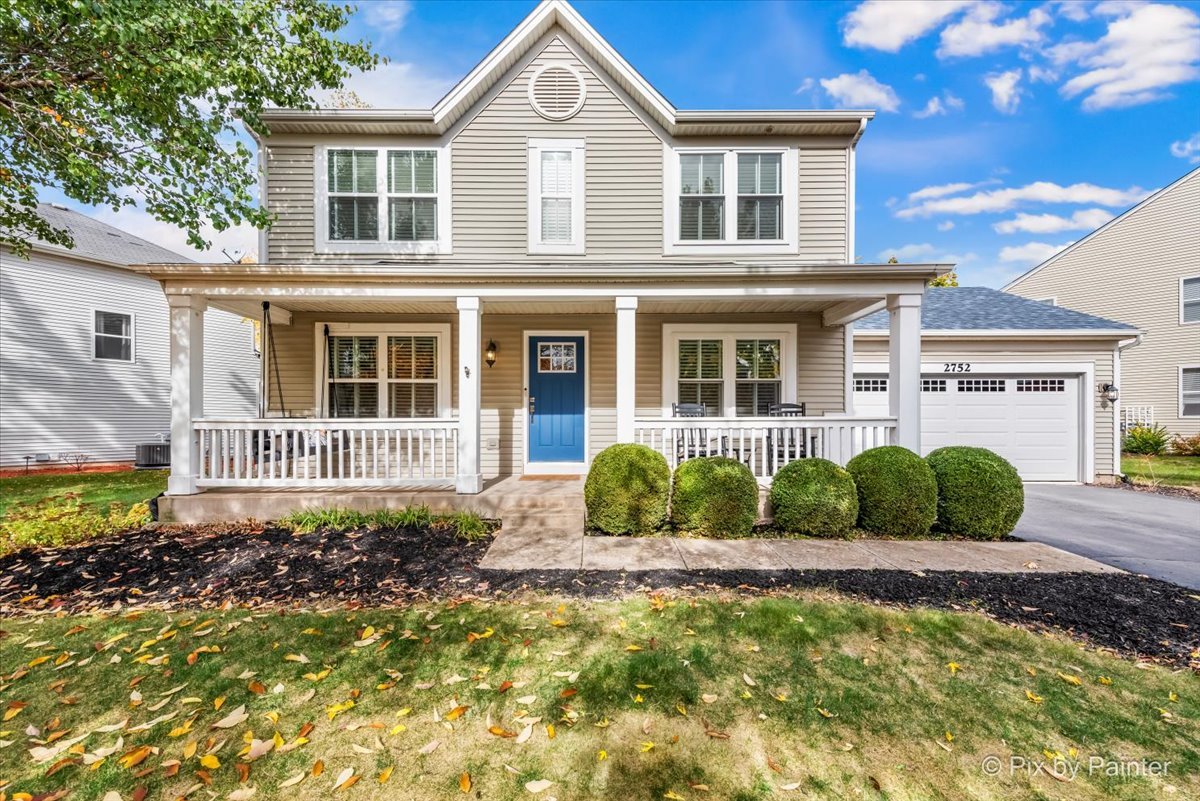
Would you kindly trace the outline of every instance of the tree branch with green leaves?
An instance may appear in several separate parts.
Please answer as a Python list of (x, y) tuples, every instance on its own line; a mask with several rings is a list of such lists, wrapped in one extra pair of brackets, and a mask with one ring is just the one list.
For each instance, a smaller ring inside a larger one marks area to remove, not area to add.
[(254, 133), (267, 134), (261, 115), (265, 108), (314, 108), (316, 92), (339, 89), (352, 69), (370, 70), (381, 61), (364, 42), (350, 42), (338, 37), (354, 8), (307, 0), (0, 0), (0, 235), (0, 242), (25, 255), (33, 238), (71, 248), (71, 233), (48, 224), (36, 211), (39, 187), (52, 188), (83, 204), (120, 208), (139, 204), (156, 219), (184, 228), (193, 247), (207, 247), (201, 228), (209, 223), (217, 232), (245, 222), (262, 229), (271, 216), (256, 203), (257, 171), (253, 153), (237, 138), (239, 121)]

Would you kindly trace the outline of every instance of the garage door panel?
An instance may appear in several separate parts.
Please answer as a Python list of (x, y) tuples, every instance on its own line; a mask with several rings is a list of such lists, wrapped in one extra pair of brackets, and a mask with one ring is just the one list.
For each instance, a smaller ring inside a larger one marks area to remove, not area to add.
[[(1078, 377), (1035, 376), (1015, 374), (1005, 376), (987, 375), (942, 380), (940, 376), (924, 376), (922, 396), (922, 454), (947, 445), (966, 445), (991, 449), (1012, 462), (1024, 479), (1034, 481), (1078, 481), (1081, 455), (1081, 433)], [(888, 414), (887, 392), (856, 392), (855, 397), (856, 411), (860, 414)], [(928, 391), (931, 386), (944, 387), (944, 391)]]

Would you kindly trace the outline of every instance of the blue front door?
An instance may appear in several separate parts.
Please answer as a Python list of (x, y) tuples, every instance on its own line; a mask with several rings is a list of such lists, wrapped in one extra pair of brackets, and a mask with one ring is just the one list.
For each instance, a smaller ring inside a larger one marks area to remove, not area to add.
[(528, 395), (529, 443), (529, 463), (548, 462), (581, 463), (585, 461), (585, 346), (583, 337), (541, 335), (529, 337), (528, 367), (529, 377)]

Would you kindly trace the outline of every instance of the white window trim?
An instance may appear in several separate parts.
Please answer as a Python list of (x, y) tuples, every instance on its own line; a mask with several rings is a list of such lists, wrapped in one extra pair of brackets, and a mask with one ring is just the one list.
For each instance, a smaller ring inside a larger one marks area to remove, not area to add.
[[(124, 312), (98, 308), (92, 308), (90, 312), (90, 328), (91, 334), (90, 343), (90, 355), (91, 361), (109, 364), (137, 364), (136, 317), (132, 312)], [(96, 338), (101, 335), (96, 328), (96, 313), (114, 314), (128, 317), (130, 321), (130, 359), (114, 359), (98, 357), (96, 353)]]
[(662, 378), (662, 417), (668, 418), (678, 395), (678, 344), (680, 340), (698, 338), (724, 340), (722, 356), (722, 379), (724, 383), (723, 401), (725, 406), (720, 416), (736, 419), (736, 361), (735, 340), (740, 339), (779, 339), (781, 343), (781, 402), (796, 402), (797, 390), (797, 328), (796, 324), (749, 323), (743, 324), (663, 323)]
[(1178, 369), (1178, 381), (1177, 385), (1178, 393), (1178, 416), (1182, 419), (1191, 419), (1200, 418), (1200, 414), (1196, 414), (1184, 415), (1184, 409), (1183, 374), (1185, 370), (1200, 370), (1200, 364), (1190, 364), (1186, 365), (1180, 365)]
[(1200, 319), (1188, 322), (1184, 321), (1184, 294), (1183, 290), (1185, 282), (1189, 280), (1200, 280), (1200, 274), (1184, 276), (1179, 279), (1179, 325), (1200, 325)]
[[(319, 254), (448, 255), (452, 253), (451, 164), (451, 145), (428, 140), (403, 138), (385, 144), (352, 142), (319, 145), (315, 147), (314, 162), (314, 230), (315, 252)], [(429, 150), (437, 152), (437, 239), (432, 241), (402, 242), (387, 241), (387, 154), (388, 150)], [(376, 195), (379, 200), (379, 239), (375, 241), (330, 240), (328, 234), (328, 151), (341, 149), (360, 150), (374, 150), (378, 152), (376, 184)]]
[(329, 336), (378, 336), (381, 340), (378, 355), (379, 384), (385, 386), (388, 382), (386, 375), (386, 344), (382, 339), (392, 335), (433, 336), (437, 338), (438, 358), (437, 396), (438, 414), (433, 418), (395, 418), (386, 416), (387, 392), (378, 392), (377, 419), (397, 420), (402, 419), (431, 420), (453, 419), (451, 357), (451, 327), (448, 323), (388, 324), (331, 322), (317, 322), (314, 327), (314, 408), (320, 418), (329, 418), (330, 392), (322, 392), (328, 381), (328, 353), (325, 344), (325, 327), (329, 326)]
[[(671, 147), (664, 144), (664, 253), (677, 255), (780, 254), (798, 254), (798, 149), (793, 147)], [(739, 153), (781, 153), (783, 204), (783, 240), (741, 240), (737, 238), (737, 157)], [(708, 154), (723, 153), (724, 239), (703, 241), (681, 240), (679, 233), (679, 214), (681, 170), (680, 156), (684, 154)]]
[[(585, 253), (585, 179), (586, 139), (563, 139), (529, 138), (528, 143), (528, 253), (547, 255), (580, 255)], [(572, 238), (570, 242), (543, 242), (541, 238), (542, 229), (541, 202), (541, 155), (543, 151), (556, 151), (567, 150), (572, 151), (572, 171), (571, 224)]]
[(1045, 303), (1052, 306), (1058, 306), (1057, 296), (1048, 296), (1050, 297), (1035, 298), (1034, 300), (1037, 302)]

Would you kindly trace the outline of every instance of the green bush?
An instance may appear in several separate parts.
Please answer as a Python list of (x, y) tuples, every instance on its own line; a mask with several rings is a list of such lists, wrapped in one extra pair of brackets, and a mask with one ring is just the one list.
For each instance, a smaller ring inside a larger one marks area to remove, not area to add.
[(616, 444), (605, 449), (594, 459), (585, 482), (584, 493), (588, 524), (604, 533), (642, 535), (656, 532), (666, 522), (671, 476), (670, 469), (664, 456), (648, 447), (636, 444)]
[(846, 467), (856, 483), (859, 506), (858, 527), (874, 534), (905, 538), (921, 538), (927, 536), (935, 520), (937, 511), (937, 485), (930, 466), (915, 453), (899, 446), (885, 446), (868, 450), (850, 460)]
[(1166, 450), (1170, 435), (1164, 426), (1158, 425), (1153, 427), (1141, 425), (1129, 428), (1122, 442), (1122, 450), (1128, 454), (1161, 456)]
[(676, 469), (673, 481), (671, 520), (679, 531), (721, 538), (735, 538), (749, 535), (757, 518), (759, 503), (758, 485), (749, 467), (734, 459), (723, 457), (701, 457), (684, 461)]
[(988, 449), (960, 446), (939, 448), (929, 454), (926, 460), (933, 472), (937, 483), (937, 514), (935, 531), (983, 540), (995, 540), (1009, 534), (1015, 527), (1023, 512), (1024, 500), (1023, 484), (1016, 470), (1008, 461)]
[(769, 496), (776, 527), (786, 532), (805, 535), (843, 537), (849, 533), (857, 521), (859, 506), (854, 480), (848, 472), (834, 463), (824, 459), (808, 458), (793, 461), (784, 466), (775, 476), (772, 482)]
[(127, 505), (117, 502), (111, 503), (106, 510), (98, 505), (83, 503), (78, 494), (67, 494), (32, 504), (15, 504), (9, 507), (0, 522), (0, 554), (28, 547), (59, 547), (142, 527), (151, 521), (148, 503), (142, 502)]

